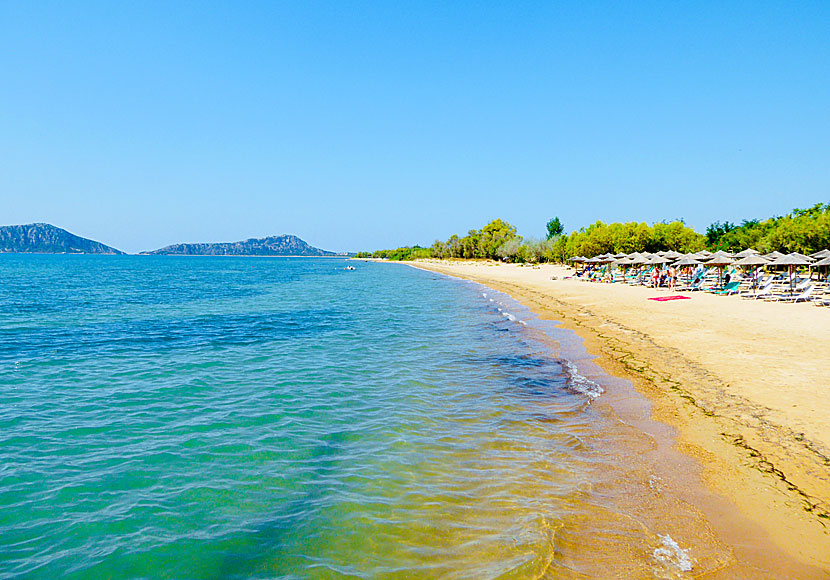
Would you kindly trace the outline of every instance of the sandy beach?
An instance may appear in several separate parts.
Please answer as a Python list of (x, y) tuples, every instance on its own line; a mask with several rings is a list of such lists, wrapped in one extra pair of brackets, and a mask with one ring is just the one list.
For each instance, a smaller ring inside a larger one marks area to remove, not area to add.
[(807, 304), (770, 303), (689, 292), (690, 300), (659, 302), (647, 298), (668, 295), (668, 291), (617, 284), (590, 283), (568, 278), (574, 272), (561, 266), (545, 265), (535, 267), (485, 262), (420, 261), (411, 265), (479, 282), (510, 295), (544, 318), (555, 320), (582, 337), (589, 352), (598, 357), (596, 361), (607, 373), (631, 380), (637, 390), (651, 401), (653, 418), (676, 429), (675, 448), (699, 461), (703, 483), (717, 492), (788, 555), (830, 573), (830, 378), (830, 311)]

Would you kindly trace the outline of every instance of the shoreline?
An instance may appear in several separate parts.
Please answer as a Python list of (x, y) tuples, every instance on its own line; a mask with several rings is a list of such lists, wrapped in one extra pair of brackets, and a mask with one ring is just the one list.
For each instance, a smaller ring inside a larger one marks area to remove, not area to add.
[[(677, 337), (679, 346), (653, 330), (666, 316), (658, 310), (666, 304), (645, 300), (666, 292), (561, 279), (566, 270), (558, 266), (525, 267), (489, 262), (458, 262), (418, 261), (406, 265), (476, 282), (513, 297), (543, 320), (554, 321), (582, 339), (586, 351), (597, 358), (593, 362), (608, 375), (630, 381), (634, 389), (650, 403), (649, 419), (667, 426), (675, 432), (671, 447), (697, 464), (700, 484), (717, 497), (705, 498), (706, 493), (692, 493), (706, 515), (729, 544), (740, 544), (745, 557), (763, 564), (770, 548), (777, 549), (804, 566), (809, 577), (830, 577), (830, 462), (824, 439), (826, 423), (821, 421), (822, 396), (830, 393), (830, 384), (815, 383), (812, 395), (819, 415), (807, 413), (803, 422), (786, 423), (784, 410), (769, 407), (769, 393), (753, 393), (763, 381), (745, 381), (740, 390), (718, 361), (694, 356), (700, 339), (712, 351), (719, 343), (704, 332), (702, 337), (686, 336), (698, 332), (693, 328)], [(759, 307), (775, 307), (773, 318), (793, 318), (789, 309), (798, 306), (802, 317), (812, 305), (756, 304), (738, 299), (706, 295), (700, 299), (671, 302), (685, 308), (678, 316), (695, 316), (702, 306), (716, 311), (731, 306), (743, 316), (756, 316)], [(752, 360), (762, 380), (785, 354), (767, 356), (766, 366)], [(710, 332), (720, 332), (716, 320), (693, 320)], [(721, 355), (751, 357), (753, 349), (738, 348)], [(830, 315), (826, 321), (813, 322), (814, 330), (820, 338)], [(805, 403), (784, 393), (787, 404)], [(826, 368), (821, 360), (812, 360), (813, 369)], [(804, 351), (797, 338), (776, 336), (777, 340), (793, 340)], [(616, 294), (613, 300), (601, 299), (609, 292)], [(762, 533), (752, 538), (754, 527)], [(649, 312), (657, 319), (650, 324)], [(757, 348), (765, 346), (753, 338)], [(725, 332), (727, 342), (733, 332)]]

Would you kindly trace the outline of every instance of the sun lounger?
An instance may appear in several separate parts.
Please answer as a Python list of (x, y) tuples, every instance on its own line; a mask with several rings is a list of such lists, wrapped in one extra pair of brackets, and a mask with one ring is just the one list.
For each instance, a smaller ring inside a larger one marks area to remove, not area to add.
[(765, 300), (771, 301), (792, 302), (805, 301), (809, 300), (814, 288), (812, 285), (806, 287), (803, 291), (798, 294), (778, 294), (772, 295)]
[(709, 290), (706, 290), (714, 294), (724, 295), (728, 295), (733, 294), (737, 292), (740, 285), (739, 280), (734, 282), (730, 282), (721, 288), (717, 288)]
[(768, 278), (759, 286), (757, 290), (740, 293), (739, 296), (746, 299), (755, 299), (769, 295), (772, 291), (773, 286), (772, 282), (772, 278)]
[(781, 301), (791, 302), (808, 301), (814, 289), (815, 288), (812, 285), (808, 286), (799, 294), (790, 298), (786, 298)]
[(681, 286), (677, 288), (680, 291), (697, 291), (702, 289), (702, 285), (705, 280), (701, 277), (694, 280), (689, 284), (685, 286)]

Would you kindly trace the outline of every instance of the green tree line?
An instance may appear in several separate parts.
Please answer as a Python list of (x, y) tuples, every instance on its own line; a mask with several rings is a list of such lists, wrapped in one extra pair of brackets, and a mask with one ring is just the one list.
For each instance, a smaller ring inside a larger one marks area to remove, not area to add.
[(702, 249), (739, 251), (749, 247), (764, 253), (773, 251), (810, 253), (830, 247), (830, 204), (819, 204), (807, 209), (796, 209), (786, 216), (770, 218), (766, 220), (744, 220), (740, 226), (725, 222), (715, 222), (708, 227), (705, 235), (698, 233), (680, 220), (659, 222), (649, 225), (645, 222), (607, 223), (600, 221), (566, 235), (561, 221), (556, 217), (547, 222), (547, 239), (526, 238), (519, 236), (515, 227), (501, 219), (494, 220), (479, 230), (471, 230), (464, 236), (452, 235), (447, 241), (436, 241), (429, 247), (409, 246), (388, 250), (358, 253), (357, 257), (385, 258), (392, 260), (410, 260), (422, 258), (436, 258), (489, 259), (520, 263), (561, 262), (575, 255), (592, 256), (604, 253), (656, 252), (663, 250), (672, 250), (683, 253), (698, 251)]
[(806, 254), (830, 247), (830, 204), (819, 203), (808, 209), (794, 209), (789, 215), (772, 217), (762, 221), (756, 219), (744, 220), (739, 226), (728, 222), (716, 222), (709, 226), (706, 231), (707, 245), (712, 248), (732, 251), (749, 247), (764, 253), (775, 251), (786, 253), (797, 252)]

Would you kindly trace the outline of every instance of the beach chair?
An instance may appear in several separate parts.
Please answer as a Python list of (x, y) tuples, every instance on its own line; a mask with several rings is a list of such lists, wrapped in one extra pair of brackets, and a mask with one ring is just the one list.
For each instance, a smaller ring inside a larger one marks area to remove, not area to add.
[(798, 294), (775, 294), (766, 299), (768, 301), (793, 302), (794, 303), (800, 301), (808, 301), (813, 292), (814, 288), (812, 285), (809, 285)]
[(704, 279), (702, 276), (691, 281), (688, 285), (682, 286), (678, 286), (677, 289), (679, 291), (696, 291), (701, 290)]
[(727, 283), (723, 288), (719, 289), (707, 290), (713, 294), (722, 295), (729, 295), (737, 293), (740, 286), (740, 281), (735, 281)]
[(809, 285), (799, 294), (795, 296), (781, 299), (781, 301), (788, 302), (794, 302), (805, 301), (811, 300), (811, 296), (813, 292), (814, 288), (812, 285)]
[(756, 292), (750, 292), (739, 295), (743, 298), (756, 300), (760, 297), (762, 298), (771, 294), (773, 289), (772, 278), (767, 283), (759, 288)]

